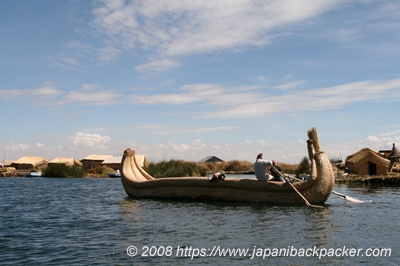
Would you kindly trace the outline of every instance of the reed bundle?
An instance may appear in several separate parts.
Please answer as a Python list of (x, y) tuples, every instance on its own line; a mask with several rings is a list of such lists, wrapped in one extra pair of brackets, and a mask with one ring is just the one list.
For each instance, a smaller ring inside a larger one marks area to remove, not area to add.
[(307, 134), (310, 141), (311, 140), (314, 147), (314, 151), (317, 153), (321, 152), (321, 151), (319, 143), (317, 131), (315, 127), (314, 127), (309, 130), (308, 130)]

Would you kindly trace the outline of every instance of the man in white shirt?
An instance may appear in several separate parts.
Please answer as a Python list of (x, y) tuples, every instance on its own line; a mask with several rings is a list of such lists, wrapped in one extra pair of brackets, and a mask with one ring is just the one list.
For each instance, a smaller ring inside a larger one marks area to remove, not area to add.
[(254, 164), (254, 169), (256, 177), (259, 181), (283, 181), (279, 178), (275, 179), (274, 176), (270, 175), (269, 172), (270, 169), (273, 164), (273, 161), (269, 160), (264, 160), (263, 158), (263, 154), (261, 153), (260, 152), (257, 156), (256, 162)]

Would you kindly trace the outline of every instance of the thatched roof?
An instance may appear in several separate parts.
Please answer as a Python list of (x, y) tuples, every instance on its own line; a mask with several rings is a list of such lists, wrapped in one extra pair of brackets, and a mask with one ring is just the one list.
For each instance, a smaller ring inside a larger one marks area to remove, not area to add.
[(104, 161), (105, 159), (113, 157), (112, 155), (99, 155), (94, 154), (90, 155), (83, 159), (84, 160), (99, 161)]
[(224, 161), (216, 156), (207, 156), (205, 157), (198, 161), (201, 162), (224, 162)]
[(76, 159), (74, 158), (65, 158), (57, 157), (49, 162), (49, 164), (65, 164), (67, 166), (74, 166), (72, 165), (82, 166), (82, 163)]
[(390, 163), (390, 161), (389, 160), (384, 158), (383, 155), (380, 154), (368, 148), (364, 148), (359, 151), (351, 155), (347, 156), (346, 160), (346, 164), (348, 163), (357, 164), (361, 163), (365, 163), (369, 161), (373, 161), (374, 163), (378, 163), (386, 167), (388, 167)]
[(389, 161), (390, 159), (391, 163), (400, 162), (400, 153), (399, 149), (395, 146), (395, 143), (393, 143), (392, 151), (391, 152), (389, 156)]
[(28, 165), (32, 165), (33, 167), (37, 167), (36, 166), (44, 163), (47, 164), (48, 162), (45, 158), (41, 157), (28, 156), (24, 156), (22, 157), (16, 161), (11, 164), (14, 165), (21, 165), (23, 164)]
[(119, 157), (110, 157), (105, 159), (102, 163), (103, 164), (120, 164), (122, 159), (122, 156), (117, 156)]

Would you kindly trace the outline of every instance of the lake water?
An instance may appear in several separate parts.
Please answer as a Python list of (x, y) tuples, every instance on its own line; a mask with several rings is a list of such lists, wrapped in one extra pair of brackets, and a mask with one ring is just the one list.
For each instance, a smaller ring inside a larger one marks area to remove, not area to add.
[[(400, 265), (399, 222), (400, 187), (379, 187), (335, 185), (335, 191), (367, 201), (363, 203), (350, 203), (332, 194), (322, 209), (303, 206), (277, 206), (261, 204), (209, 203), (200, 202), (145, 200), (128, 198), (119, 179), (98, 179), (26, 178), (0, 178), (0, 265), (210, 265), (352, 265), (360, 263), (364, 265)], [(223, 253), (229, 251), (243, 252), (234, 254)]]

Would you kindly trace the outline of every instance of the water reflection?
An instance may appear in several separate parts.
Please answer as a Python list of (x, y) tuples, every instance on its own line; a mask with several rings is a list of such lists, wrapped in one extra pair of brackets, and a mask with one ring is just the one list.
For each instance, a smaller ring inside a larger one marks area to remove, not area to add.
[(121, 210), (122, 211), (121, 216), (123, 219), (127, 219), (138, 220), (138, 212), (140, 211), (141, 207), (140, 201), (127, 197), (124, 200), (120, 201), (119, 205)]
[(315, 209), (308, 212), (305, 217), (306, 227), (304, 230), (304, 237), (308, 239), (308, 241), (318, 247), (323, 246), (334, 243), (336, 241), (332, 241), (332, 236), (335, 231), (332, 219), (333, 217), (334, 211), (328, 207), (327, 205), (325, 209)]

